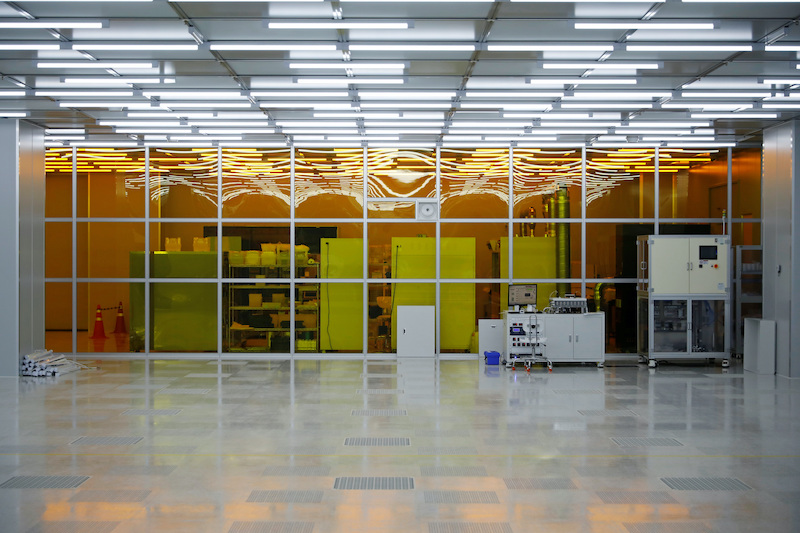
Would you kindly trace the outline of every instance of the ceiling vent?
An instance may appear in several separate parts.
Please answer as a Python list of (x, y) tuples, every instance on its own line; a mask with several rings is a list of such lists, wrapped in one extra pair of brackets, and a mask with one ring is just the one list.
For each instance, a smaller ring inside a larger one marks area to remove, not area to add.
[(416, 205), (416, 220), (421, 221), (434, 221), (438, 219), (438, 200), (417, 200)]

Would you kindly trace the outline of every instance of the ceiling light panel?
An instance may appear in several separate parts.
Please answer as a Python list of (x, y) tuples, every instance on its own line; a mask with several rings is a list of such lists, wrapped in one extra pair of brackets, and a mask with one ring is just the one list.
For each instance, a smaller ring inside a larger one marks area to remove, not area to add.
[(407, 29), (412, 26), (409, 22), (389, 21), (375, 21), (353, 20), (349, 21), (341, 20), (299, 20), (297, 21), (273, 21), (267, 22), (267, 28), (272, 29), (329, 29), (338, 30), (365, 29), (394, 30)]
[(653, 30), (712, 30), (716, 25), (712, 22), (660, 22), (638, 21), (629, 21), (625, 22), (575, 22), (573, 28), (581, 30), (600, 30), (615, 29), (628, 30), (633, 29), (640, 30), (644, 29)]

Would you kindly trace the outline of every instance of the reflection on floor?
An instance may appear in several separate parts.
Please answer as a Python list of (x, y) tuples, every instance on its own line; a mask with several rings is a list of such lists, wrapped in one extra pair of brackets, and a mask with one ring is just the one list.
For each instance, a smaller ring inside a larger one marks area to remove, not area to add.
[(604, 368), (557, 366), (551, 374), (535, 367), (530, 373), (485, 366), (482, 361), (443, 361), (404, 359), (398, 361), (298, 361), (222, 362), (213, 361), (95, 362), (100, 368), (53, 379), (0, 378), (0, 530), (7, 532), (423, 532), (704, 532), (800, 532), (800, 381), (746, 374), (737, 366), (726, 373), (714, 366), (662, 366), (654, 370), (632, 364)]

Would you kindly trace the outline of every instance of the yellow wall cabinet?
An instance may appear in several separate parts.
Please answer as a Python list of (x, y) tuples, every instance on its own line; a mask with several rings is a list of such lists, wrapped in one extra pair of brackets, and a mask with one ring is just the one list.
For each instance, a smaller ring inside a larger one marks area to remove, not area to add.
[[(513, 241), (514, 251), (513, 275), (515, 279), (527, 279), (556, 278), (556, 238), (550, 237), (515, 237)], [(551, 293), (556, 290), (556, 283), (539, 283), (537, 287), (537, 309), (542, 310), (549, 305), (549, 298)], [(508, 237), (503, 237), (500, 242), (501, 272), (508, 272)], [(501, 299), (501, 310), (508, 309), (507, 292), (508, 284), (502, 284), (500, 293)]]
[(354, 278), (354, 283), (322, 283), (320, 290), (320, 350), (325, 351), (361, 352), (363, 345), (363, 287), (361, 280), (363, 273), (363, 239), (355, 238), (327, 238), (321, 240), (320, 278), (341, 279)]

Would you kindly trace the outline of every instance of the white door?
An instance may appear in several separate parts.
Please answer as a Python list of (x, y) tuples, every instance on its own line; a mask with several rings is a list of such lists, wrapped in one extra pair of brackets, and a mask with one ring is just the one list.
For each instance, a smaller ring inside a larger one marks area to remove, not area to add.
[(573, 360), (573, 314), (544, 314), (536, 316), (543, 316), (545, 323), (546, 346), (544, 354), (550, 361), (559, 362), (568, 362)]
[(720, 237), (693, 237), (689, 239), (690, 269), (690, 277), (689, 292), (693, 294), (725, 294), (728, 280), (728, 250), (727, 241)]
[(574, 339), (574, 361), (597, 362), (604, 361), (605, 347), (605, 340), (604, 336), (605, 324), (605, 313), (591, 313), (580, 315), (574, 315), (573, 329)]
[(652, 242), (649, 246), (650, 255), (649, 262), (650, 284), (651, 292), (658, 294), (686, 294), (689, 290), (689, 271), (688, 238), (670, 237), (649, 237)]
[(435, 306), (397, 306), (397, 357), (435, 357)]

